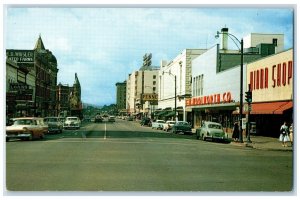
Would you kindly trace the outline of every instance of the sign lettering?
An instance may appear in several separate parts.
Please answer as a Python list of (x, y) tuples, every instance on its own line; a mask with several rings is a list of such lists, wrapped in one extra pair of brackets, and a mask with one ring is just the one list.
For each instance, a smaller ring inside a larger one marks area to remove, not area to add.
[(216, 94), (205, 96), (198, 97), (194, 97), (189, 99), (186, 99), (186, 106), (204, 105), (211, 104), (229, 103), (232, 101), (232, 97), (230, 92), (226, 92), (222, 94)]

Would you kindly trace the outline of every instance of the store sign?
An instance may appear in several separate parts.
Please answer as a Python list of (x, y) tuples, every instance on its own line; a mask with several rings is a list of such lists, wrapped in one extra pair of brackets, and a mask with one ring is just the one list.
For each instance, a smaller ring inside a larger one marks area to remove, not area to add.
[(158, 99), (158, 94), (152, 93), (144, 93), (146, 94), (142, 94), (142, 97), (143, 101), (157, 101)]
[(252, 71), (250, 71), (250, 86), (252, 90), (268, 89), (271, 85), (272, 88), (280, 87), (284, 87), (293, 83), (292, 79), (293, 75), (293, 61), (287, 61), (285, 62), (281, 62), (275, 65), (274, 65), (267, 67), (260, 68)]
[(10, 86), (10, 90), (13, 91), (23, 91), (29, 89), (29, 86), (27, 84), (21, 83), (11, 83)]
[(7, 58), (8, 59), (15, 62), (20, 63), (33, 63), (34, 61), (34, 51), (32, 50), (6, 50), (6, 54)]
[(226, 92), (222, 94), (216, 94), (205, 96), (197, 97), (193, 97), (189, 99), (186, 99), (186, 106), (206, 105), (211, 104), (229, 103), (232, 101), (232, 97), (230, 92)]

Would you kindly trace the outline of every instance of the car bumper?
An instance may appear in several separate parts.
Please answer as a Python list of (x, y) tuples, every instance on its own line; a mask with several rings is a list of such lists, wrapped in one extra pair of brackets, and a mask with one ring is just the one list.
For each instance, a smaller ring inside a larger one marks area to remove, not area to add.
[(69, 125), (64, 125), (63, 127), (64, 129), (73, 128), (80, 128), (80, 126), (79, 125), (71, 124)]
[(31, 137), (31, 134), (27, 133), (21, 133), (17, 134), (10, 134), (6, 135), (6, 138), (24, 138)]

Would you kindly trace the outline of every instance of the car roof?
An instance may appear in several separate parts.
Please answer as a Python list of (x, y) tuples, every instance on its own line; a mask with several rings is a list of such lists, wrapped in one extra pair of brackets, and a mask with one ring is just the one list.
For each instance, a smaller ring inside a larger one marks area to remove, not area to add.
[(205, 121), (205, 123), (210, 124), (222, 125), (220, 123), (208, 121)]

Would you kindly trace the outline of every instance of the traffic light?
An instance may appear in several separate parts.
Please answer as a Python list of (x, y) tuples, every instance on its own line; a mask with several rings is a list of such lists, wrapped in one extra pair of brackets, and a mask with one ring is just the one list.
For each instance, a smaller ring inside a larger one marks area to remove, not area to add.
[(246, 97), (245, 101), (249, 103), (253, 102), (252, 101), (252, 91), (248, 91), (246, 92), (245, 93), (245, 97)]

